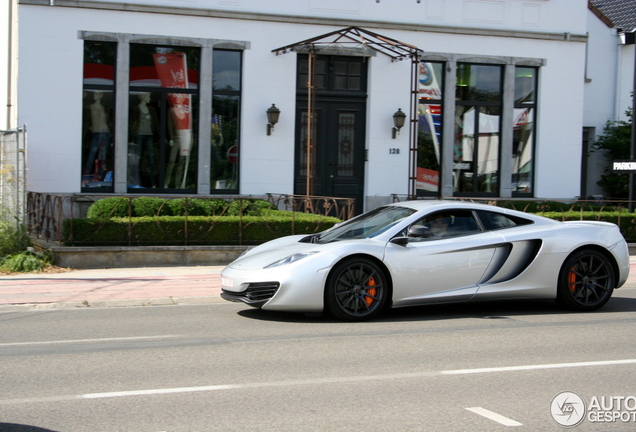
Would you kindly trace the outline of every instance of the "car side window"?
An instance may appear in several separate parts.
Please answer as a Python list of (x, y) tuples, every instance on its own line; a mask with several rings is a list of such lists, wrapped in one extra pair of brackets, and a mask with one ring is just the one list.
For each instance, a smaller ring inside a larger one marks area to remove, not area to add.
[(480, 228), (471, 211), (463, 210), (447, 210), (433, 213), (417, 221), (413, 226), (422, 226), (427, 227), (430, 231), (430, 236), (423, 239), (425, 240), (432, 240), (448, 238), (478, 233), (481, 232)]
[(477, 210), (477, 214), (481, 222), (486, 230), (495, 230), (530, 224), (532, 223), (532, 221), (512, 216), (505, 215), (500, 213), (481, 210)]

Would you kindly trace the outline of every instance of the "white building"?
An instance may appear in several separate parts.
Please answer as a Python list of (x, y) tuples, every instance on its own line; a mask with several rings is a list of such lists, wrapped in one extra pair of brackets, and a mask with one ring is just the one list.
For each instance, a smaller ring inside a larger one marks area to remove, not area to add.
[[(582, 195), (583, 127), (601, 129), (607, 119), (615, 118), (630, 94), (616, 84), (630, 73), (615, 66), (629, 63), (629, 54), (618, 54), (616, 30), (609, 30), (586, 2), (566, 0), (268, 0), (91, 0), (9, 0), (3, 20), (14, 33), (0, 36), (10, 61), (0, 72), (7, 105), (0, 108), (0, 129), (28, 126), (27, 190), (34, 192), (83, 195), (183, 194), (188, 196), (298, 194), (356, 198), (358, 212), (391, 201), (393, 195), (571, 199)], [(268, 127), (266, 111), (273, 104), (281, 110), (277, 124)], [(607, 72), (589, 57), (606, 52), (610, 61)], [(399, 109), (407, 115), (404, 127), (394, 132), (394, 115)], [(310, 57), (315, 67), (315, 91), (308, 91)], [(605, 32), (610, 36), (592, 47), (593, 35)]]

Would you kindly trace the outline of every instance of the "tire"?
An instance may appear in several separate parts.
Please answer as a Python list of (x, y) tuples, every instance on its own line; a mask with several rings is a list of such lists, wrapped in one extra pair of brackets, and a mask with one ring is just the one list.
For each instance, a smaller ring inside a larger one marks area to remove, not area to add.
[(609, 258), (600, 252), (592, 249), (585, 249), (574, 253), (567, 258), (560, 272), (557, 294), (557, 301), (563, 306), (576, 311), (590, 311), (598, 309), (608, 302), (616, 285), (616, 278), (614, 268)]
[(327, 311), (337, 319), (348, 321), (364, 321), (376, 317), (382, 310), (387, 301), (389, 293), (388, 281), (382, 269), (371, 260), (363, 258), (356, 258), (341, 262), (333, 268), (327, 282), (325, 293), (325, 303)]

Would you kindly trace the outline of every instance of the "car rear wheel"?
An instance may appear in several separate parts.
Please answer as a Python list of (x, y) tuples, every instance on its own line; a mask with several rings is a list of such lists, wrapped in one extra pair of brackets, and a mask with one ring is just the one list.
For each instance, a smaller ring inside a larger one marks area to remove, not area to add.
[(386, 276), (380, 267), (372, 261), (364, 258), (358, 258), (344, 261), (335, 266), (328, 279), (325, 294), (325, 302), (327, 310), (336, 318), (349, 321), (362, 321), (370, 319), (378, 315), (386, 303), (389, 290)]
[(560, 304), (571, 309), (581, 311), (588, 311), (595, 310), (603, 306), (611, 297), (615, 284), (615, 272), (611, 262), (604, 254), (592, 249), (586, 249), (577, 252), (568, 257), (562, 268), (559, 280), (557, 299)]

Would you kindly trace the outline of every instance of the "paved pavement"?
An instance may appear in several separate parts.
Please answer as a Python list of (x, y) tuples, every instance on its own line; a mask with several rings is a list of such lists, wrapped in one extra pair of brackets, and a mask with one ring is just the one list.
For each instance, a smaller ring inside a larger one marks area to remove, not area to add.
[[(82, 270), (72, 270), (60, 273), (40, 273), (5, 275), (0, 276), (0, 311), (31, 309), (49, 309), (66, 308), (164, 305), (225, 302), (220, 297), (220, 273), (224, 266), (174, 266), (168, 267), (117, 268)], [(631, 256), (630, 261), (631, 272), (627, 284), (636, 287), (636, 256)]]
[(220, 273), (224, 266), (175, 266), (169, 267), (117, 268), (81, 270), (72, 270), (61, 273), (39, 273), (4, 275), (0, 277), (0, 310), (41, 309), (116, 306), (164, 305), (176, 304), (221, 302)]

